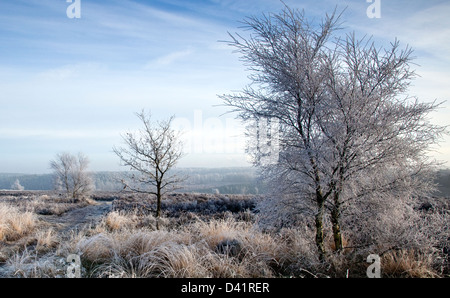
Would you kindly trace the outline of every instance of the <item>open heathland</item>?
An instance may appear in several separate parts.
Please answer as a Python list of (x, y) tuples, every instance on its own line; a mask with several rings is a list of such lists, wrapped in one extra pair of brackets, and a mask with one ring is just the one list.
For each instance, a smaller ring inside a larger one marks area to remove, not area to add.
[[(159, 219), (154, 216), (155, 206), (154, 198), (128, 193), (97, 192), (89, 199), (76, 201), (66, 199), (56, 192), (6, 191), (0, 193), (0, 277), (67, 277), (72, 262), (67, 258), (74, 255), (79, 256), (79, 276), (88, 278), (105, 277), (203, 277), (222, 278), (255, 277), (365, 277), (368, 266), (366, 251), (352, 247), (352, 239), (346, 239), (346, 247), (341, 253), (329, 253), (326, 262), (319, 261), (314, 242), (313, 231), (307, 227), (267, 229), (260, 224), (258, 205), (262, 198), (255, 195), (224, 195), (175, 193), (168, 195), (163, 204), (163, 216)], [(448, 259), (443, 258), (448, 251), (440, 253), (438, 249), (428, 251), (396, 247), (380, 253), (382, 277), (448, 277)], [(448, 218), (448, 200), (442, 199), (432, 203), (423, 203), (417, 210), (429, 216), (435, 213)], [(332, 249), (333, 239), (328, 239), (327, 245)]]

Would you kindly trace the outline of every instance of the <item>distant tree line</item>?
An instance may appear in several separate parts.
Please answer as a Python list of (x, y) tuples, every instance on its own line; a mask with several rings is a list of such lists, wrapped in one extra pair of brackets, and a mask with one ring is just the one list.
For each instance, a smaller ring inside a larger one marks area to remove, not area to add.
[(12, 186), (16, 181), (16, 180), (23, 186), (24, 190), (53, 190), (53, 175), (49, 174), (10, 174), (6, 175), (4, 174), (0, 174), (0, 189), (8, 190), (13, 189)]
[[(263, 192), (264, 187), (257, 179), (256, 173), (250, 168), (178, 168), (173, 170), (179, 175), (184, 176), (188, 176), (188, 178), (177, 192), (198, 193), (216, 193), (216, 189), (222, 194), (259, 194)], [(12, 187), (16, 180), (23, 186), (24, 190), (30, 190), (45, 191), (54, 189), (54, 174), (0, 174), (0, 189), (7, 190), (16, 189)], [(109, 172), (100, 171), (98, 172), (90, 172), (96, 191), (119, 191), (123, 189), (123, 185), (121, 181), (128, 174), (125, 172)]]

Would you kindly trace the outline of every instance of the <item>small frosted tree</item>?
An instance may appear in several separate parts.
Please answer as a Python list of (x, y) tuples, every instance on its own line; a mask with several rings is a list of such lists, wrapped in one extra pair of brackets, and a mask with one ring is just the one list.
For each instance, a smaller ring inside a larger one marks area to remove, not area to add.
[(87, 198), (91, 194), (95, 187), (92, 179), (88, 171), (89, 160), (87, 156), (82, 153), (78, 153), (78, 155), (73, 155), (67, 152), (56, 154), (56, 159), (50, 161), (50, 166), (54, 173), (55, 179), (55, 189), (64, 191), (67, 197), (75, 201), (78, 200)]
[(179, 177), (171, 171), (182, 156), (182, 143), (178, 132), (172, 129), (171, 125), (174, 118), (173, 116), (166, 120), (154, 122), (151, 121), (151, 115), (142, 110), (137, 116), (144, 126), (136, 132), (129, 132), (121, 136), (126, 146), (120, 147), (114, 147), (113, 150), (120, 159), (123, 166), (129, 167), (131, 173), (127, 180), (123, 180), (124, 187), (134, 192), (155, 195), (157, 200), (156, 217), (161, 217), (161, 202), (163, 197), (167, 192), (175, 190), (177, 186), (183, 179)]
[(416, 196), (425, 194), (432, 189), (430, 174), (435, 162), (427, 158), (427, 152), (431, 146), (437, 143), (444, 129), (431, 123), (427, 116), (439, 106), (435, 102), (423, 103), (405, 93), (415, 75), (410, 67), (412, 50), (408, 48), (401, 49), (397, 40), (386, 48), (379, 48), (369, 40), (356, 38), (354, 34), (336, 36), (340, 17), (335, 13), (326, 16), (318, 26), (308, 21), (302, 12), (286, 7), (281, 13), (248, 18), (244, 21), (247, 30), (251, 32), (248, 38), (230, 34), (232, 40), (228, 43), (235, 48), (252, 73), (250, 78), (253, 82), (240, 93), (222, 96), (225, 104), (233, 108), (244, 121), (256, 120), (277, 121), (279, 128), (278, 138), (279, 154), (276, 162), (268, 164), (261, 163), (266, 153), (251, 146), (255, 165), (261, 168), (265, 178), (271, 180), (275, 186), (273, 196), (280, 199), (267, 201), (271, 204), (286, 204), (281, 210), (295, 209), (299, 212), (305, 210), (314, 216), (315, 240), (320, 259), (325, 260), (324, 236), (324, 217), (329, 209), (335, 249), (339, 250), (343, 248), (341, 228), (343, 206), (356, 205), (361, 200), (382, 197)]
[(16, 190), (20, 191), (25, 189), (20, 183), (19, 179), (16, 179), (12, 185), (11, 184), (11, 188), (12, 190)]

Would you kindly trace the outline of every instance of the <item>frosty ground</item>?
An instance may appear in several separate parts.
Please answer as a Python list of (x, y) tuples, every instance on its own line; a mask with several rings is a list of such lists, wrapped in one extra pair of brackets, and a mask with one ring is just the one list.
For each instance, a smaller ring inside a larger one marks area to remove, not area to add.
[[(261, 198), (255, 195), (221, 195), (174, 193), (165, 198), (163, 205), (163, 216), (159, 220), (154, 217), (154, 199), (130, 193), (98, 192), (86, 200), (75, 201), (66, 199), (56, 192), (42, 191), (17, 192), (7, 191), (0, 193), (0, 277), (67, 277), (67, 257), (74, 254), (80, 256), (82, 277), (94, 278), (101, 277), (202, 277), (223, 278), (246, 277), (365, 277), (368, 264), (358, 250), (350, 247), (339, 254), (330, 255), (327, 263), (319, 262), (313, 238), (306, 228), (282, 228), (275, 230), (263, 229), (258, 223), (257, 201)], [(393, 250), (382, 254), (382, 277), (438, 277), (446, 275), (437, 269), (433, 256), (421, 254), (410, 250)], [(327, 245), (332, 247), (332, 239), (328, 239)]]

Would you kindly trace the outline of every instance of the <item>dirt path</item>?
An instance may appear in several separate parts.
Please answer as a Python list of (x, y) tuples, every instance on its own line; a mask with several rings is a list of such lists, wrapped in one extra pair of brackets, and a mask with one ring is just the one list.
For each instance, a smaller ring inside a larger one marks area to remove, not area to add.
[(49, 215), (51, 216), (44, 215), (40, 216), (41, 219), (55, 226), (61, 232), (66, 232), (70, 230), (75, 229), (82, 226), (86, 224), (94, 224), (100, 221), (101, 217), (110, 211), (112, 207), (112, 202), (100, 202), (95, 205), (91, 205), (77, 209), (69, 211), (59, 216), (55, 215)]

